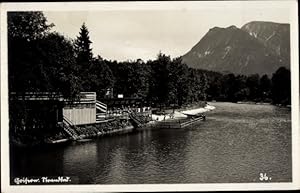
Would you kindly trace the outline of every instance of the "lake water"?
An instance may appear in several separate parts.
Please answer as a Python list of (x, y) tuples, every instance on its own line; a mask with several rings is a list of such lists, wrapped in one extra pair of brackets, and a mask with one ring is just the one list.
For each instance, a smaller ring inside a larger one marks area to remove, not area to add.
[(213, 183), (220, 182), (224, 183), (235, 182), (260, 182), (260, 173), (266, 173), (270, 182), (292, 182), (291, 130), (291, 113), (289, 109), (266, 105), (259, 105), (224, 103), (208, 103), (216, 107), (215, 111), (207, 112), (207, 120), (191, 128), (179, 129), (167, 129), (147, 130), (116, 136), (105, 137), (82, 143), (74, 143), (60, 147), (48, 149), (31, 151), (25, 150), (12, 150), (11, 156), (11, 177), (70, 176), (73, 183), (96, 184), (177, 183)]

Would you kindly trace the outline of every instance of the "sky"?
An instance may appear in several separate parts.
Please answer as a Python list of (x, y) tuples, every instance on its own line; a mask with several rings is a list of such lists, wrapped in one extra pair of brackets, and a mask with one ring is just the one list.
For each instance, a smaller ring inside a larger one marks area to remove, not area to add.
[(159, 52), (169, 55), (173, 58), (180, 56), (186, 53), (207, 33), (210, 28), (216, 27), (227, 27), (234, 25), (240, 28), (245, 24), (251, 21), (269, 21), (283, 23), (289, 23), (290, 19), (290, 5), (283, 2), (251, 2), (244, 2), (160, 2), (128, 3), (124, 2), (95, 4), (87, 6), (78, 6), (73, 9), (63, 9), (52, 11), (45, 10), (44, 12), (49, 22), (56, 24), (52, 31), (56, 31), (69, 38), (75, 39), (79, 34), (79, 29), (84, 22), (88, 28), (94, 56), (100, 55), (102, 58), (121, 61), (141, 59), (145, 61), (156, 58)]

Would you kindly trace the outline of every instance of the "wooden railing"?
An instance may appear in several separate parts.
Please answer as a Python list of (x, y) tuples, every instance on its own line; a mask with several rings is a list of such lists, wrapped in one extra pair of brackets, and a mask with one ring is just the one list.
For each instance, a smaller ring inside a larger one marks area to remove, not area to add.
[(84, 102), (83, 101), (87, 102), (87, 101), (91, 102), (96, 103), (96, 93), (94, 92), (81, 92), (80, 95), (80, 101)]
[[(69, 99), (64, 98), (63, 95), (56, 92), (27, 92), (23, 93), (17, 92), (10, 92), (10, 99), (13, 100), (53, 100), (64, 101), (69, 102)], [(73, 102), (78, 103), (87, 103), (85, 102), (92, 103), (96, 103), (96, 93), (94, 92), (81, 92), (79, 95), (79, 99), (77, 102), (76, 100)]]
[(64, 100), (63, 96), (60, 94), (56, 92), (27, 92), (23, 93), (15, 92), (10, 92), (10, 99), (25, 100), (57, 100), (61, 101)]

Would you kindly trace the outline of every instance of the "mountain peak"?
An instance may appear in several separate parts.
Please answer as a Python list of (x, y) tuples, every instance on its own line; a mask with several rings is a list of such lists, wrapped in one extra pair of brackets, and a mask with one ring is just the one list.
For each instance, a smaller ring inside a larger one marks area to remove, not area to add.
[(241, 29), (245, 28), (246, 26), (255, 25), (277, 25), (275, 26), (282, 25), (290, 25), (287, 23), (279, 23), (267, 21), (251, 21), (247, 23), (242, 26)]
[(289, 63), (290, 61), (290, 25), (286, 23), (279, 23), (260, 21), (253, 21), (244, 25), (241, 29), (245, 31), (256, 38), (262, 43), (269, 48), (275, 53), (281, 57), (285, 62)]
[(210, 28), (209, 31), (218, 31), (223, 29), (224, 28), (216, 27), (212, 27), (214, 28)]
[(230, 25), (232, 26), (227, 27), (227, 29), (239, 29), (234, 25)]
[(255, 73), (262, 74), (272, 74), (278, 67), (282, 66), (289, 67), (289, 25), (274, 23), (275, 22), (253, 21), (246, 24), (240, 29), (233, 25), (225, 28), (215, 27), (210, 29), (207, 33), (189, 52), (182, 56), (183, 62), (190, 66), (190, 67), (222, 72), (229, 72), (241, 74), (251, 74)]
[(209, 29), (209, 31), (218, 31), (226, 30), (230, 29), (228, 30), (233, 29), (239, 29), (234, 25), (232, 25), (226, 28), (216, 27), (214, 27)]

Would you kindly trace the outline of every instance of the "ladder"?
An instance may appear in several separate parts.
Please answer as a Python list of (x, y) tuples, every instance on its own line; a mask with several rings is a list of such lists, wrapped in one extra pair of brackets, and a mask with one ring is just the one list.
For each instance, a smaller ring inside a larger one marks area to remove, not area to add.
[(141, 119), (140, 121), (134, 113), (130, 113), (129, 116), (129, 118), (138, 126), (136, 127), (140, 127), (142, 124)]
[(101, 121), (105, 119), (106, 117), (107, 110), (107, 106), (106, 104), (101, 102), (97, 100), (96, 101), (96, 109), (98, 112), (96, 114), (96, 121)]
[(101, 102), (97, 100), (96, 101), (96, 109), (103, 113), (106, 113), (107, 111), (107, 105), (106, 104)]
[(65, 117), (63, 117), (63, 128), (66, 133), (74, 140), (80, 139), (80, 138), (75, 130), (76, 126), (69, 120)]

